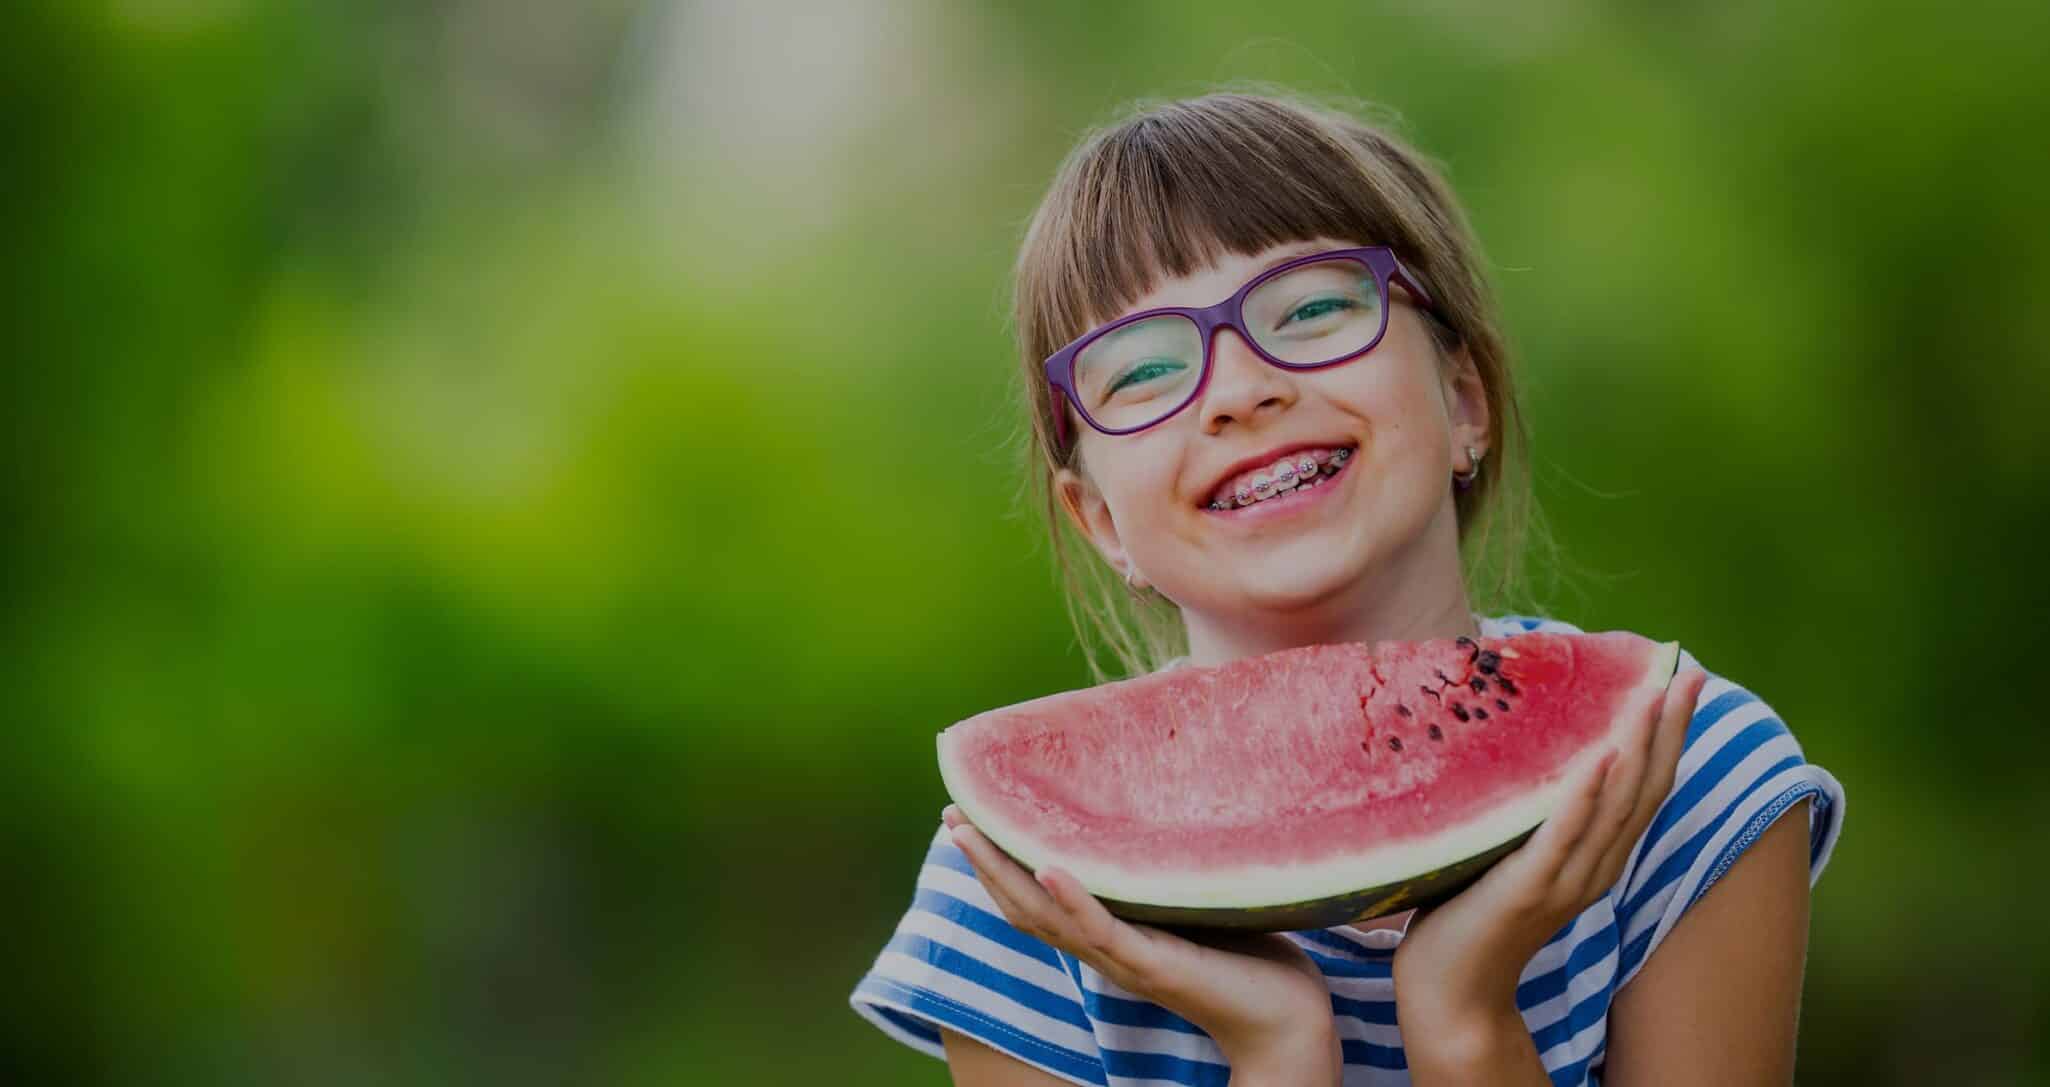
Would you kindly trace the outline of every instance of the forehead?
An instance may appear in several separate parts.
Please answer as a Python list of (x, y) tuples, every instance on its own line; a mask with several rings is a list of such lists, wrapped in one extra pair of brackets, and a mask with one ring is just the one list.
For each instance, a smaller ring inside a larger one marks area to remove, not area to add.
[(1212, 305), (1229, 297), (1248, 281), (1265, 271), (1299, 257), (1332, 250), (1356, 247), (1363, 243), (1325, 237), (1280, 243), (1250, 254), (1225, 251), (1211, 262), (1182, 275), (1161, 275), (1128, 306), (1107, 318), (1113, 320), (1145, 310), (1164, 307), (1199, 307)]

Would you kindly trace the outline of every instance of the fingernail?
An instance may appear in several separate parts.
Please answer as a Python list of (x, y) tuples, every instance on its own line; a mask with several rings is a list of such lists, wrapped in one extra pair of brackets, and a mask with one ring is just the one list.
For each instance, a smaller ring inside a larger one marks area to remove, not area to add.
[(957, 807), (952, 804), (943, 806), (941, 816), (944, 824), (951, 828), (959, 823), (960, 819)]

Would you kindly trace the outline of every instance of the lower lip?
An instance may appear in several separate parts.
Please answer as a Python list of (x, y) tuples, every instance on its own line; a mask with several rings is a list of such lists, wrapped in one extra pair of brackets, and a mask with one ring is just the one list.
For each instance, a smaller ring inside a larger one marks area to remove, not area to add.
[(1321, 502), (1340, 480), (1346, 477), (1359, 455), (1356, 450), (1338, 471), (1306, 489), (1301, 486), (1280, 497), (1263, 500), (1250, 505), (1221, 510), (1202, 507), (1203, 512), (1215, 517), (1244, 522), (1261, 521), (1289, 515), (1297, 511), (1305, 510)]

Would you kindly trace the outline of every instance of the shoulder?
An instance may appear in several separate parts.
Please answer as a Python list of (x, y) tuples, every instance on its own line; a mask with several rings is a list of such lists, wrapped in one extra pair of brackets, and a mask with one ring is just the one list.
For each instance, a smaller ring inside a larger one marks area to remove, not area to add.
[(940, 1029), (951, 1030), (1073, 1083), (1105, 1083), (1100, 1054), (1069, 962), (1049, 945), (1012, 927), (975, 876), (971, 864), (942, 829), (937, 830), (921, 866), (910, 906), (850, 998), (854, 1010), (891, 1037), (929, 1055), (945, 1058)]
[[(1843, 787), (1826, 769), (1808, 762), (1792, 730), (1765, 700), (1737, 682), (1706, 667), (1683, 644), (1680, 668), (1701, 668), (1708, 676), (1694, 708), (1672, 789), (1637, 844), (1611, 897), (1620, 931), (1619, 987), (1630, 980), (1685, 914), (1782, 815), (1799, 807), (1807, 814), (1809, 883), (1818, 881), (1840, 835), (1845, 803)], [(1484, 633), (1511, 637), (1530, 632), (1581, 633), (1581, 628), (1547, 616), (1507, 615), (1483, 620)]]
[(1782, 818), (1765, 831), (1711, 893), (1687, 910), (1687, 918), (1642, 963), (1630, 984), (1617, 993), (1610, 1013), (1605, 1071), (1619, 1082), (1688, 1084), (1791, 1082), (1810, 913), (1809, 857), (1806, 819)]
[(1680, 668), (1701, 668), (1708, 676), (1694, 708), (1672, 788), (1631, 855), (1613, 895), (1621, 934), (1619, 985), (1628, 982), (1679, 921), (1782, 816), (1796, 809), (1805, 812), (1809, 885), (1819, 881), (1841, 832), (1845, 798), (1841, 784), (1826, 769), (1809, 762), (1792, 730), (1762, 697), (1731, 679), (1709, 670), (1683, 647)]
[(1482, 629), (1482, 635), (1488, 637), (1511, 637), (1532, 632), (1555, 633), (1585, 633), (1581, 628), (1562, 620), (1544, 616), (1509, 614), (1494, 616), (1482, 616), (1476, 613), (1474, 617)]

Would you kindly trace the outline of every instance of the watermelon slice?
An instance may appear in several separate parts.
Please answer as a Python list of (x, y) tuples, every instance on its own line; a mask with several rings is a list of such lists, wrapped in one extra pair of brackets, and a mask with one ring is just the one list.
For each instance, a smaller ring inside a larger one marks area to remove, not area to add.
[(971, 822), (1026, 868), (1063, 867), (1120, 916), (1164, 925), (1285, 931), (1334, 926), (1440, 901), (1467, 885), (1526, 838), (1553, 810), (1570, 778), (1660, 700), (1677, 667), (1678, 647), (1625, 633), (1532, 634), (1514, 637), (1310, 646), (1206, 668), (1187, 668), (1049, 696), (974, 716), (938, 734), (939, 765), (948, 793)]

